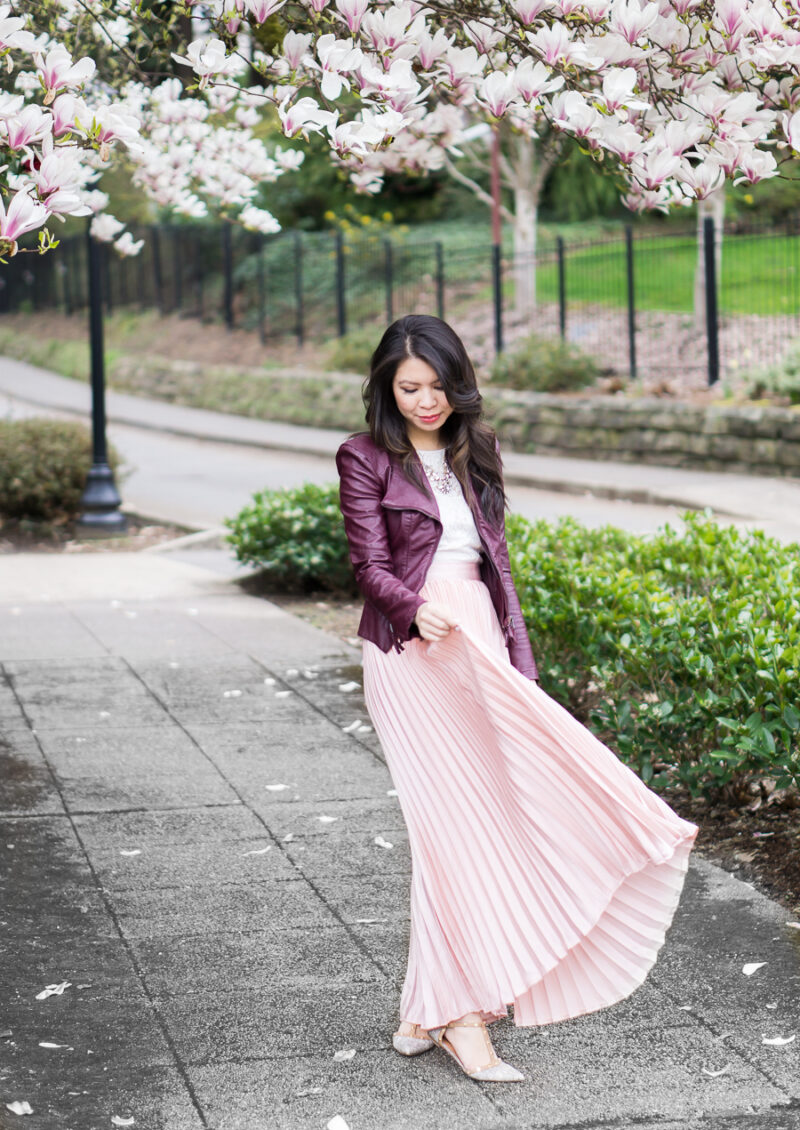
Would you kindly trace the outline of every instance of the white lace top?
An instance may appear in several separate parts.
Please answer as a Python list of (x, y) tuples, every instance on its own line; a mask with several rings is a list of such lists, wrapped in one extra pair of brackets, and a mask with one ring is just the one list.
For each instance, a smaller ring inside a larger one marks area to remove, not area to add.
[(443, 491), (441, 484), (436, 482), (436, 477), (445, 475), (447, 468), (444, 449), (431, 451), (416, 449), (436, 498), (443, 529), (442, 535), (433, 558), (435, 564), (455, 561), (479, 563), (481, 556), (481, 543), (472, 513), (464, 497), (460, 484), (452, 473), (452, 485), (450, 491)]

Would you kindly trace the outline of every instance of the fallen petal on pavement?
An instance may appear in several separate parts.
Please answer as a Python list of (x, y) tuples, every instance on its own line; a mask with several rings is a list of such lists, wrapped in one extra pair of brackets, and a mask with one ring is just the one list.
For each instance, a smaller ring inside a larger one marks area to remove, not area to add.
[(286, 784), (281, 783), (267, 784), (265, 788), (270, 791), (281, 791), (289, 788), (290, 786)]
[(749, 976), (756, 972), (761, 967), (767, 963), (764, 962), (758, 962), (754, 963), (748, 963), (743, 966), (742, 971), (743, 974)]
[(35, 999), (42, 1000), (54, 995), (62, 995), (66, 988), (71, 986), (72, 982), (64, 981), (63, 982), (46, 986), (46, 988), (36, 995)]
[(347, 1049), (345, 1050), (340, 1050), (335, 1052), (333, 1057), (335, 1061), (340, 1062), (351, 1060), (356, 1055), (356, 1049)]
[(711, 1077), (715, 1078), (727, 1073), (731, 1067), (731, 1063), (729, 1062), (722, 1068), (718, 1070), (711, 1070), (703, 1066), (701, 1069), (703, 1073)]
[(373, 842), (378, 846), (388, 849), (393, 848), (393, 844), (385, 840), (382, 836), (379, 835), (375, 837)]
[(14, 1102), (6, 1104), (7, 1109), (15, 1114), (20, 1115), (32, 1114), (33, 1111), (30, 1105), (27, 1101), (14, 1101)]
[(270, 845), (261, 849), (256, 849), (241, 853), (245, 856), (262, 855), (271, 850), (271, 845)]
[(339, 691), (345, 693), (349, 693), (354, 691), (360, 689), (360, 684), (353, 681), (352, 681), (339, 685)]
[(762, 1044), (773, 1046), (780, 1046), (788, 1044), (794, 1041), (796, 1037), (795, 1033), (788, 1037), (782, 1037), (778, 1036), (769, 1038), (764, 1034), (762, 1034)]

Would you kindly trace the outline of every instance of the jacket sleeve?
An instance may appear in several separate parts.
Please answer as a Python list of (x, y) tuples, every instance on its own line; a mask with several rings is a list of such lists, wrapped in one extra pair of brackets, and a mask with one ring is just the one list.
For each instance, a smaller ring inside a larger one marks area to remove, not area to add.
[(507, 597), (511, 626), (513, 634), (508, 643), (509, 655), (513, 666), (529, 679), (537, 681), (539, 677), (526, 626), (522, 614), (518, 596), (512, 577), (506, 538), (504, 532), (500, 542), (500, 562), (502, 577)]
[(345, 443), (337, 452), (336, 461), (340, 479), (340, 506), (356, 581), (362, 593), (388, 620), (395, 640), (407, 640), (417, 633), (413, 621), (418, 608), (424, 603), (424, 599), (401, 582), (395, 574), (389, 543), (384, 512), (381, 503), (383, 493), (381, 484), (370, 465)]

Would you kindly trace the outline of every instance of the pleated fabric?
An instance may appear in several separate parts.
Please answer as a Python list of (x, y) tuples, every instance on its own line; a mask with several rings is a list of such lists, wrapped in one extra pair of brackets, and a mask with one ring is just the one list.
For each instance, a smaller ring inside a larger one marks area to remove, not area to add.
[(640, 986), (655, 962), (678, 904), (698, 826), (680, 817), (602, 742), (511, 664), (490, 595), (473, 566), (451, 567), (447, 576), (429, 574), (421, 595), (451, 607), (460, 625), (441, 642), (409, 641), (400, 654), (364, 641), (364, 691), (371, 720), (380, 739), (407, 826), (412, 860), (410, 947), (400, 1006), (400, 1017), (430, 1029), (475, 1010), (489, 1023), (513, 1011), (517, 1026), (543, 1025), (596, 1011), (624, 999)]

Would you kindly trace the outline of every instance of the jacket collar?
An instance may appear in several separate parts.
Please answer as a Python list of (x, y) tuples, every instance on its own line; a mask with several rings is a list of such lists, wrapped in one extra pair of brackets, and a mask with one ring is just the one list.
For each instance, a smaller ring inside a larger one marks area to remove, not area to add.
[[(383, 498), (383, 505), (389, 508), (404, 509), (415, 509), (441, 522), (438, 506), (432, 494), (427, 494), (408, 480), (399, 461), (392, 458), (389, 462), (389, 479), (386, 491)], [(424, 471), (420, 460), (415, 455), (415, 461), (419, 469), (420, 475), (424, 478)]]

